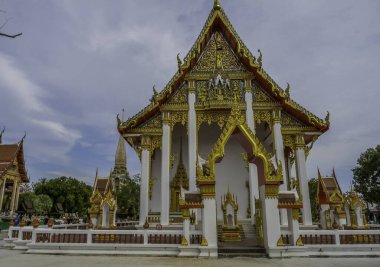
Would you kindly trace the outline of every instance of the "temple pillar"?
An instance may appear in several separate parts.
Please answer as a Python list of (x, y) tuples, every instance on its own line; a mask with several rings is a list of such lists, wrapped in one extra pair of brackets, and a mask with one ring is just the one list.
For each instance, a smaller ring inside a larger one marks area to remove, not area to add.
[[(281, 163), (283, 178), (283, 184), (280, 185), (279, 190), (282, 191), (287, 191), (288, 189), (288, 184), (286, 172), (286, 164), (285, 160), (284, 151), (283, 139), (281, 129), (281, 110), (277, 109), (273, 111), (273, 139), (276, 158)], [(282, 225), (286, 225), (288, 224), (287, 213), (286, 209), (280, 209), (281, 226)]]
[(170, 117), (170, 113), (164, 111), (163, 115), (162, 128), (162, 157), (161, 164), (162, 162), (161, 169), (161, 206), (160, 223), (163, 225), (169, 225), (169, 219), (170, 197), (170, 164), (171, 142), (171, 136)]
[(198, 185), (200, 189), (202, 200), (203, 207), (202, 210), (202, 239), (201, 246), (206, 246), (214, 248), (218, 247), (217, 246), (217, 224), (216, 211), (215, 188), (215, 180), (207, 179), (203, 179), (198, 177)]
[(190, 245), (190, 212), (188, 208), (183, 210), (182, 209), (183, 223), (183, 237), (181, 241), (181, 245)]
[(18, 182), (17, 187), (17, 189), (15, 202), (14, 209), (16, 212), (18, 209), (19, 200), (20, 190), (20, 185)]
[(188, 115), (188, 159), (189, 187), (189, 191), (192, 192), (196, 191), (196, 172), (197, 150), (197, 127), (196, 122), (195, 99), (196, 99), (195, 92), (195, 82), (196, 81), (192, 80), (188, 82), (188, 104), (189, 108)]
[(151, 145), (151, 140), (149, 136), (142, 136), (141, 145), (142, 149), (141, 156), (141, 171), (140, 194), (140, 208), (139, 225), (143, 225), (148, 216), (149, 191), (149, 179), (151, 159), (150, 153)]
[(255, 199), (259, 199), (259, 195), (258, 178), (257, 166), (253, 163), (249, 163), (249, 182), (250, 198), (251, 218), (251, 224), (254, 224), (255, 220), (254, 216), (255, 214), (256, 209), (255, 204)]
[(202, 200), (204, 207), (202, 210), (202, 231), (203, 235), (207, 242), (208, 247), (209, 246), (217, 246), (217, 230), (216, 209), (216, 205), (215, 196), (213, 197), (207, 197)]
[(15, 201), (17, 188), (17, 181), (13, 181), (12, 194), (11, 198), (10, 211), (10, 216), (12, 216), (14, 212)]
[(278, 210), (278, 191), (279, 189), (277, 184), (272, 185), (270, 184), (265, 184), (260, 186), (260, 198), (262, 205), (262, 210), (263, 214), (262, 218), (263, 222), (264, 242), (267, 249), (277, 247), (277, 243), (281, 235), (280, 232), (280, 220)]
[[(254, 224), (255, 206), (255, 199), (259, 199), (258, 176), (257, 167), (254, 163), (249, 163), (249, 183), (250, 197), (251, 219), (251, 223)], [(252, 106), (253, 101), (252, 90), (252, 84), (250, 79), (244, 80), (244, 87), (246, 107), (246, 123), (254, 135), (255, 131), (254, 112)]]
[(2, 182), (0, 190), (0, 213), (2, 210), (3, 200), (4, 196), (6, 181), (8, 179), (4, 178), (2, 181)]
[(308, 183), (307, 176), (306, 167), (305, 144), (304, 140), (304, 136), (300, 134), (296, 134), (296, 144), (295, 142), (296, 149), (296, 165), (297, 177), (299, 184), (303, 205), (303, 209), (302, 216), (304, 225), (312, 225), (311, 207), (310, 202)]
[(299, 214), (299, 209), (293, 209), (289, 208), (288, 210), (287, 208), (288, 226), (288, 228), (291, 233), (291, 236), (290, 245), (295, 246), (297, 245), (297, 241), (299, 238), (300, 237), (299, 232), (299, 224), (298, 220)]
[(252, 106), (253, 101), (251, 84), (251, 80), (249, 79), (245, 80), (244, 83), (245, 99), (246, 105), (246, 123), (253, 133), (255, 133), (255, 129), (254, 114)]

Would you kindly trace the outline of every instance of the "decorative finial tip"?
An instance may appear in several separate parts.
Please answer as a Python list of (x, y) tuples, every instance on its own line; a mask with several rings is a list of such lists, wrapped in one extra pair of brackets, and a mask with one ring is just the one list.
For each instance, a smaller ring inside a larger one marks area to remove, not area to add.
[(214, 0), (214, 9), (220, 9), (221, 7), (219, 1), (220, 0)]

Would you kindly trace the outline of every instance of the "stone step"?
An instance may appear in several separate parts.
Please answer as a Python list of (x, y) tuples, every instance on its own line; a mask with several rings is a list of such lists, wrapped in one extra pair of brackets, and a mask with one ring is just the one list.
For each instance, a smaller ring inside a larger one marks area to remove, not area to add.
[(266, 257), (265, 249), (260, 247), (234, 247), (229, 246), (225, 247), (218, 247), (218, 256), (221, 257)]
[(265, 253), (218, 253), (218, 257), (221, 258), (228, 258), (241, 257), (258, 258), (263, 258), (267, 257)]

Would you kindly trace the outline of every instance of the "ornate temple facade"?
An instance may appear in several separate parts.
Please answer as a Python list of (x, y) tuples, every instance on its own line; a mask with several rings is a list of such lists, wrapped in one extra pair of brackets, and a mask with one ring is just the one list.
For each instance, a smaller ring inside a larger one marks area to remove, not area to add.
[[(183, 60), (177, 55), (178, 70), (166, 86), (159, 93), (155, 89), (149, 104), (138, 113), (125, 121), (118, 119), (118, 130), (138, 155), (141, 161), (140, 226), (153, 214), (159, 217), (159, 223), (164, 226), (169, 225), (174, 212), (181, 211), (185, 219), (191, 213), (195, 225), (202, 229), (204, 242), (217, 246), (217, 225), (229, 225), (231, 229), (239, 226), (239, 221), (248, 220), (255, 225), (255, 217), (262, 225), (263, 238), (266, 246), (274, 246), (281, 242), (280, 225), (292, 227), (299, 222), (305, 226), (312, 226), (309, 192), (305, 162), (313, 144), (329, 127), (329, 114), (322, 120), (291, 99), (289, 84), (284, 90), (263, 70), (263, 56), (259, 49), (257, 56), (251, 53), (237, 34), (219, 3), (215, 1), (214, 6), (197, 40)], [(224, 206), (226, 197), (230, 199), (228, 209)], [(192, 203), (190, 199), (199, 199)]]
[[(34, 228), (10, 226), (6, 243), (31, 253), (125, 255), (153, 255), (187, 257), (217, 257), (225, 252), (242, 251), (248, 255), (253, 251), (271, 257), (308, 256), (380, 256), (380, 230), (375, 228), (369, 229), (363, 216), (364, 204), (354, 192), (343, 194), (334, 174), (323, 178), (319, 173), (318, 198), (310, 200), (305, 162), (315, 141), (329, 129), (329, 114), (322, 120), (291, 99), (289, 84), (283, 89), (263, 70), (263, 57), (260, 51), (255, 55), (250, 52), (234, 29), (219, 3), (215, 0), (214, 5), (201, 32), (192, 48), (183, 60), (177, 54), (178, 70), (166, 86), (159, 92), (154, 88), (150, 103), (138, 113), (126, 120), (117, 118), (117, 124), (120, 135), (114, 168), (109, 176), (103, 178), (96, 175), (89, 213), (92, 223), (74, 226), (83, 230), (72, 229), (66, 224), (65, 229), (39, 228), (38, 219)], [(139, 221), (118, 222), (114, 230), (117, 201), (114, 193), (122, 177), (127, 175), (125, 147), (125, 140), (135, 150), (141, 161), (140, 202)], [(318, 201), (321, 208), (321, 227), (312, 223), (310, 201)]]
[(4, 130), (0, 134), (0, 212), (4, 212), (11, 217), (16, 210), (17, 212), (18, 206), (21, 183), (29, 182), (25, 166), (23, 145), (25, 136), (16, 144), (2, 144), (2, 137)]

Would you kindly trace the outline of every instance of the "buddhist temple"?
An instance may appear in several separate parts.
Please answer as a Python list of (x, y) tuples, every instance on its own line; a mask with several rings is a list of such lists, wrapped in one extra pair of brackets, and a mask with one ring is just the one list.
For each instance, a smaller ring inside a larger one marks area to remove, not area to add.
[(18, 210), (18, 204), (19, 200), (20, 188), (21, 184), (29, 182), (27, 175), (25, 164), (24, 155), (23, 142), (24, 144), (25, 135), (17, 144), (3, 144), (2, 141), (3, 130), (0, 134), (0, 212), (5, 212), (12, 216), (14, 212)]
[[(215, 0), (210, 13), (198, 37), (185, 57), (173, 54), (173, 64), (177, 63), (178, 68), (165, 87), (160, 90), (153, 87), (153, 94), (146, 106), (125, 120), (117, 115), (117, 129), (120, 135), (115, 160), (115, 165), (109, 176), (103, 177), (96, 173), (89, 212), (91, 223), (76, 226), (73, 230), (66, 225), (64, 230), (38, 228), (38, 221), (35, 228), (10, 227), (6, 243), (31, 253), (106, 255), (147, 255), (189, 257), (219, 257), (243, 251), (244, 256), (278, 257), (337, 256), (380, 256), (380, 229), (369, 229), (364, 216), (364, 204), (355, 192), (343, 194), (334, 171), (331, 176), (323, 176), (318, 172), (318, 190), (316, 199), (310, 199), (306, 163), (309, 154), (314, 144), (330, 127), (329, 112), (323, 120), (292, 99), (290, 85), (280, 86), (264, 69), (264, 56), (259, 48), (254, 54), (249, 50), (232, 25), (219, 1)], [(138, 221), (115, 222), (117, 203), (115, 191), (123, 176), (127, 176), (125, 141), (133, 148), (141, 163), (139, 214)], [(321, 222), (312, 222), (311, 201), (319, 202)]]
[[(142, 110), (125, 121), (118, 119), (118, 130), (128, 143), (137, 153), (141, 161), (140, 225), (153, 216), (159, 216), (159, 223), (164, 226), (168, 226), (179, 207), (186, 214), (188, 209), (195, 214), (194, 224), (202, 229), (204, 242), (217, 246), (217, 226), (230, 230), (226, 225), (226, 218), (233, 218), (232, 224), (239, 228), (239, 222), (249, 222), (254, 225), (256, 213), (255, 200), (259, 201), (262, 208), (261, 217), (266, 246), (276, 245), (280, 238), (280, 225), (289, 226), (289, 210), (293, 210), (293, 214), (299, 211), (301, 225), (312, 227), (309, 193), (305, 162), (312, 145), (321, 135), (329, 129), (329, 115), (323, 120), (312, 113), (291, 98), (289, 84), (284, 89), (273, 80), (263, 68), (264, 59), (261, 50), (256, 54), (252, 54), (236, 32), (218, 1), (215, 1), (214, 6), (198, 38), (184, 59), (177, 55), (178, 70), (162, 90), (153, 89), (153, 95), (149, 103)], [(200, 203), (189, 203), (185, 201), (187, 194), (199, 194)], [(290, 178), (295, 175), (299, 187), (291, 192)], [(220, 199), (230, 199), (228, 210)], [(179, 178), (178, 169), (181, 170), (182, 179)]]

